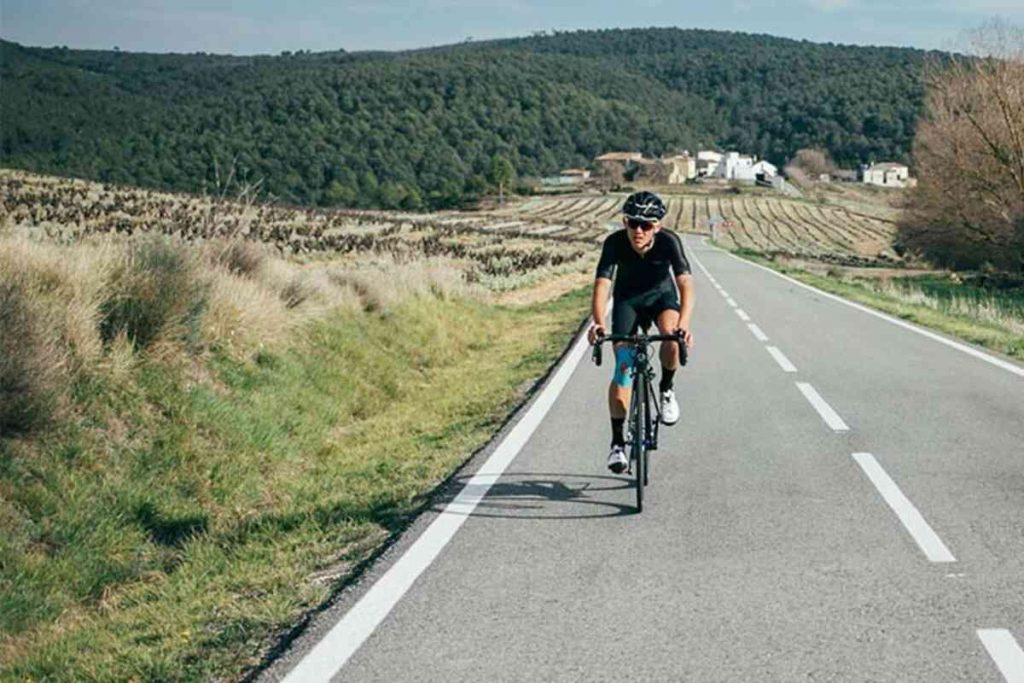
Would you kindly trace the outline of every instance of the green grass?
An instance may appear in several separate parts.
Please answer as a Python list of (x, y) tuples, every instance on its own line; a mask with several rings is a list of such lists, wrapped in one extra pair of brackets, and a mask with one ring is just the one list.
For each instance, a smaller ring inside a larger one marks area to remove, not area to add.
[(308, 328), (302, 344), (243, 363), (226, 355), (142, 361), (128, 376), (90, 374), (74, 386), (75, 419), (39, 437), (0, 441), (0, 678), (18, 680), (234, 680), (258, 664), (277, 638), (342, 585), (356, 568), (403, 528), (428, 499), (431, 491), (490, 438), (533, 381), (556, 359), (588, 307), (588, 292), (577, 291), (552, 302), (516, 310), (459, 299), (413, 298), (382, 314), (343, 310)]
[(888, 280), (844, 276), (831, 272), (821, 275), (777, 263), (755, 251), (744, 249), (733, 253), (776, 270), (808, 284), (914, 323), (937, 330), (1019, 360), (1024, 360), (1024, 287), (999, 289), (971, 284), (946, 277), (899, 277)]

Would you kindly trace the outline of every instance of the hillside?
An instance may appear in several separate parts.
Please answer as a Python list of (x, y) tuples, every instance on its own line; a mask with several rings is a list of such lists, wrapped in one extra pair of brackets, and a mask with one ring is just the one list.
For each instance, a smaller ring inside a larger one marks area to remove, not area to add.
[(394, 53), (305, 53), (270, 56), (165, 55), (31, 48), (0, 41), (0, 76), (4, 83), (0, 148), (3, 166), (167, 189), (197, 191), (259, 181), (265, 195), (303, 205), (409, 208), (458, 206), (489, 189), (491, 161), (497, 154), (509, 158), (520, 175), (541, 175), (584, 163), (608, 149), (637, 149), (649, 154), (713, 144), (744, 149), (779, 163), (802, 146), (825, 146), (840, 163), (906, 157), (923, 96), (917, 75), (927, 53), (913, 50), (822, 45), (758, 35), (671, 29), (574, 32)]

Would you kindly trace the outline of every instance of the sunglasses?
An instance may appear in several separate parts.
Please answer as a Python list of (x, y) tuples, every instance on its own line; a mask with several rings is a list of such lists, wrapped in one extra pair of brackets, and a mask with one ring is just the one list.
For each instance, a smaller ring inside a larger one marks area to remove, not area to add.
[(628, 227), (634, 230), (641, 230), (645, 232), (653, 230), (655, 227), (655, 223), (650, 223), (633, 219), (627, 219), (626, 223)]

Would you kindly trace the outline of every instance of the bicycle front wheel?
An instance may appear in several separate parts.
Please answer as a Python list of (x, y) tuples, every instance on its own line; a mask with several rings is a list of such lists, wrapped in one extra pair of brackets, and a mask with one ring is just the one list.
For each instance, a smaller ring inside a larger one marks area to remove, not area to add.
[(647, 433), (646, 414), (647, 410), (646, 391), (646, 382), (641, 379), (636, 384), (635, 389), (633, 422), (634, 428), (631, 451), (631, 458), (633, 462), (635, 478), (636, 498), (636, 508), (638, 513), (643, 511), (644, 488), (647, 483), (647, 462), (646, 443)]

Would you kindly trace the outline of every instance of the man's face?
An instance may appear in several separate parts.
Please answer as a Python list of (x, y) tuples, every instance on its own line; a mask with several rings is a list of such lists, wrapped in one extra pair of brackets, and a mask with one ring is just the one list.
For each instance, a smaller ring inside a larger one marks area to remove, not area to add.
[(641, 252), (645, 251), (651, 244), (655, 234), (660, 228), (659, 222), (647, 223), (627, 218), (623, 219), (632, 247), (637, 251)]

